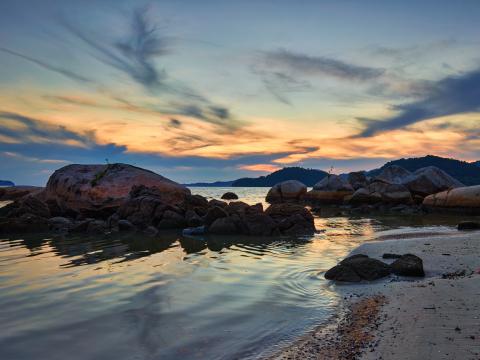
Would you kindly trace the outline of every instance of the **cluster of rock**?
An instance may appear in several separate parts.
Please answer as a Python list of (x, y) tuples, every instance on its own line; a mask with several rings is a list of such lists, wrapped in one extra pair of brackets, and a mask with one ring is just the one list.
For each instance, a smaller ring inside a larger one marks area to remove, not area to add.
[(289, 181), (277, 184), (269, 192), (266, 199), (269, 203), (289, 202), (305, 202), (314, 206), (327, 204), (340, 205), (349, 205), (353, 207), (387, 205), (391, 206), (406, 205), (420, 205), (426, 196), (464, 186), (464, 185), (440, 169), (432, 166), (420, 169), (412, 173), (400, 166), (391, 166), (384, 169), (378, 176), (370, 178), (363, 172), (353, 172), (346, 176), (330, 175), (314, 185), (313, 189), (307, 192), (306, 186), (297, 181)]
[[(315, 232), (313, 216), (304, 206), (296, 204), (275, 204), (264, 210), (262, 204), (250, 205), (240, 201), (227, 202), (213, 199), (209, 201), (200, 195), (194, 195), (185, 187), (150, 171), (124, 164), (111, 165), (70, 165), (56, 171), (50, 178), (45, 189), (41, 192), (24, 196), (1, 210), (4, 216), (0, 221), (0, 232), (49, 231), (101, 233), (108, 231), (134, 231), (138, 230), (154, 235), (161, 229), (184, 229), (185, 234), (201, 234), (205, 233), (226, 235), (236, 234), (259, 236), (311, 234)], [(223, 198), (233, 199), (238, 198), (235, 193), (225, 193)]]
[(349, 257), (343, 260), (337, 265), (330, 269), (325, 274), (325, 279), (343, 282), (359, 282), (363, 280), (370, 281), (376, 280), (388, 276), (392, 273), (396, 275), (403, 276), (423, 277), (425, 275), (423, 267), (423, 263), (422, 259), (415, 255), (411, 254), (398, 255), (394, 254), (385, 254), (384, 258), (396, 259), (393, 263), (388, 264), (376, 259), (371, 258), (366, 255), (358, 254)]

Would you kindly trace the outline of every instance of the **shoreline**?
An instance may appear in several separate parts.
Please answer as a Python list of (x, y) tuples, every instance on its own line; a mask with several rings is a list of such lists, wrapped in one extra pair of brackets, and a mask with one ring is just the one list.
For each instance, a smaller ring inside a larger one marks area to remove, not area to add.
[(422, 258), (426, 274), (425, 278), (405, 278), (393, 276), (370, 283), (356, 284), (335, 284), (336, 289), (341, 297), (338, 314), (267, 359), (361, 359), (365, 360), (450, 359), (478, 360), (480, 356), (480, 283), (480, 232), (459, 232), (450, 234), (419, 233), (417, 237), (412, 233), (407, 236), (397, 235), (395, 239), (389, 236), (387, 240), (367, 242), (354, 249), (350, 255), (362, 253), (386, 262), (382, 257), (382, 253), (412, 253)]

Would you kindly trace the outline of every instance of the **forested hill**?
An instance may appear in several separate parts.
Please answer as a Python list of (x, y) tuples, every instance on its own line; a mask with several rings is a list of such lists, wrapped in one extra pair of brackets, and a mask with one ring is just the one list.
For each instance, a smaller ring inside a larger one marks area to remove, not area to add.
[(322, 170), (308, 169), (297, 167), (287, 167), (272, 173), (266, 176), (262, 176), (257, 178), (242, 178), (233, 182), (232, 186), (239, 187), (270, 187), (280, 182), (288, 180), (297, 180), (310, 187), (328, 175), (328, 173)]

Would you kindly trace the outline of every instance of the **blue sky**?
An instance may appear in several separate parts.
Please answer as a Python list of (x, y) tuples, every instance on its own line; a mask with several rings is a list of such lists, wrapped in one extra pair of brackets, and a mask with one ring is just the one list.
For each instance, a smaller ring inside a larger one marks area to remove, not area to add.
[(425, 155), (429, 153), (472, 161), (480, 159), (479, 109), (480, 105), (480, 3), (475, 1), (155, 1), (108, 0), (18, 1), (3, 0), (0, 6), (0, 177), (24, 184), (43, 184), (54, 169), (70, 163), (128, 162), (151, 169), (180, 182), (207, 181), (262, 175), (284, 166), (333, 167), (338, 172), (375, 167), (393, 158)]

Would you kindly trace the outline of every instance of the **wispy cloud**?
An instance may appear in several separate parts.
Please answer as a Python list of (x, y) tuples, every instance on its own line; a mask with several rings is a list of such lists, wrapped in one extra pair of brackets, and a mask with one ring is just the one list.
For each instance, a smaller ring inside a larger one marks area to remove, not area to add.
[(0, 51), (22, 59), (34, 64), (40, 67), (49, 71), (54, 72), (70, 79), (71, 80), (82, 83), (93, 83), (94, 81), (82, 75), (80, 75), (75, 72), (65, 68), (50, 64), (50, 63), (40, 60), (6, 48), (0, 47)]
[(438, 117), (469, 112), (480, 111), (480, 69), (479, 69), (457, 76), (450, 76), (431, 84), (430, 88), (425, 97), (418, 101), (392, 107), (398, 114), (388, 118), (378, 120), (361, 118), (359, 120), (364, 127), (358, 136), (363, 137), (368, 137), (383, 132), (402, 128), (426, 120)]
[(126, 74), (136, 82), (150, 90), (160, 88), (166, 86), (164, 82), (167, 76), (165, 70), (160, 70), (155, 67), (154, 60), (158, 57), (163, 56), (169, 53), (169, 47), (170, 41), (168, 37), (162, 34), (159, 27), (151, 24), (148, 19), (146, 9), (133, 11), (129, 32), (124, 39), (119, 39), (110, 43), (102, 43), (96, 39), (102, 38), (98, 36), (89, 36), (84, 31), (65, 20), (61, 21), (64, 27), (90, 47), (94, 52), (95, 57), (104, 63)]
[(267, 66), (279, 67), (297, 74), (310, 75), (323, 75), (351, 81), (365, 81), (375, 79), (383, 75), (384, 69), (375, 68), (371, 67), (352, 64), (336, 59), (323, 56), (312, 56), (304, 54), (291, 52), (291, 51), (282, 49), (274, 51), (266, 52), (264, 56)]

